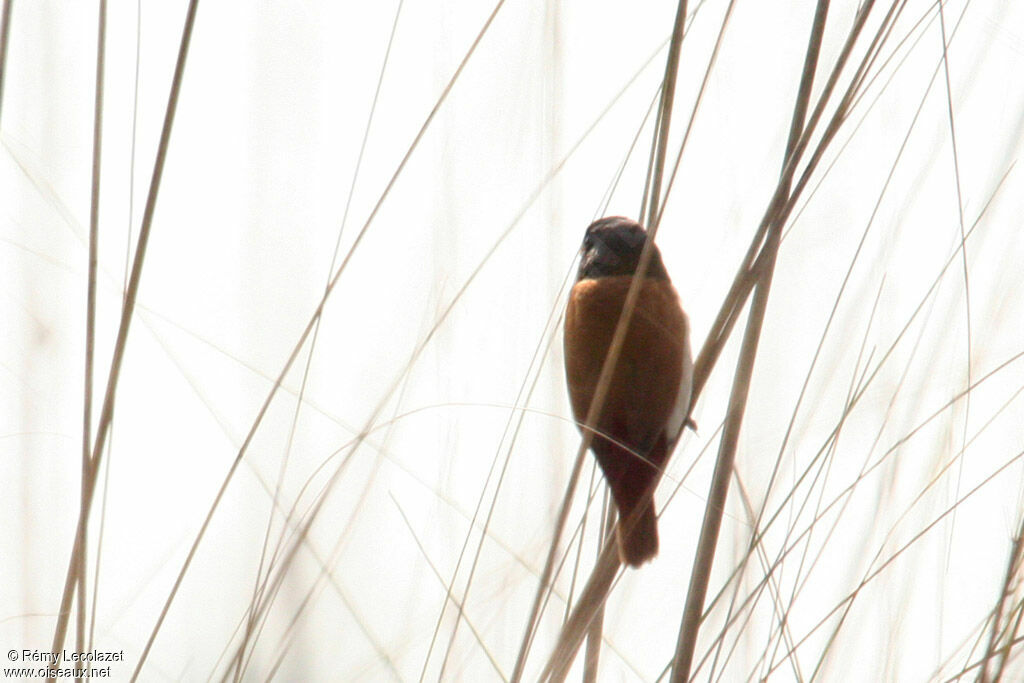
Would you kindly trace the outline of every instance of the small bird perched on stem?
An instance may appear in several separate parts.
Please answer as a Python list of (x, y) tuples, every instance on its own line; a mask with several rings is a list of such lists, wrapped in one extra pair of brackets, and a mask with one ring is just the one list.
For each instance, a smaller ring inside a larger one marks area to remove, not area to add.
[(609, 485), (620, 516), (617, 534), (620, 559), (634, 568), (653, 558), (658, 552), (657, 520), (653, 500), (654, 490), (688, 415), (693, 371), (689, 339), (688, 323), (658, 250), (654, 245), (603, 406), (593, 425), (584, 424), (648, 234), (637, 222), (621, 217), (606, 217), (593, 222), (585, 233), (576, 281), (571, 291), (565, 318), (564, 341), (567, 382), (574, 416), (581, 431), (593, 431), (591, 447)]

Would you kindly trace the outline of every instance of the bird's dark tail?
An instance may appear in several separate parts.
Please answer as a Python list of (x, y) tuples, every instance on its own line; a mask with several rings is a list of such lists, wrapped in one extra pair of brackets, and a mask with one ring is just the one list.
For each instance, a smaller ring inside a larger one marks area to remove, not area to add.
[(621, 518), (617, 531), (617, 536), (620, 558), (623, 563), (637, 568), (657, 555), (659, 547), (656, 516), (652, 497), (645, 502), (638, 506), (632, 511)]

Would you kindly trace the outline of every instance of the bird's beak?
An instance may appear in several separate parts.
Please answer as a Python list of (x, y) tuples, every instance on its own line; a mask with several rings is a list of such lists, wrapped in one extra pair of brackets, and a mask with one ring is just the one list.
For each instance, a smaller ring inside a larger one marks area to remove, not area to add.
[(579, 278), (596, 277), (613, 271), (615, 266), (619, 263), (620, 257), (602, 241), (596, 239), (590, 246), (581, 248), (581, 258), (579, 272)]

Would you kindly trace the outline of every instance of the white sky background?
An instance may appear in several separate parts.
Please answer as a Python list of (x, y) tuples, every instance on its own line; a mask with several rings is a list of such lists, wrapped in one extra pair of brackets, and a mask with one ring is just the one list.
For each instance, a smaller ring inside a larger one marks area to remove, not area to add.
[[(212, 520), (142, 671), (144, 681), (220, 678), (253, 592), (276, 485), (286, 462), (270, 539), (280, 536), (283, 510), (308, 511), (332, 475), (338, 474), (260, 632), (246, 678), (263, 680), (284, 650), (280, 679), (394, 680), (427, 679), (491, 680), (510, 675), (578, 441), (565, 394), (557, 317), (582, 231), (600, 213), (638, 214), (651, 132), (647, 125), (606, 210), (602, 201), (661, 82), (674, 3), (506, 3), (496, 18), (353, 252), (353, 242), (493, 6), (481, 2), (404, 3), (347, 219), (342, 221), (396, 8), (395, 3), (236, 3), (205, 0), (200, 4), (117, 396), (116, 416), (90, 526), (90, 605), (96, 603), (95, 649), (126, 651), (113, 678), (128, 679), (230, 465), (323, 294), (336, 244), (352, 256), (324, 310), (297, 423), (293, 421), (310, 345), (287, 375)], [(1021, 513), (1024, 365), (1013, 362), (918, 430), (946, 402), (1024, 349), (1023, 172), (1017, 167), (1024, 116), (1024, 5), (994, 0), (945, 5), (947, 35), (963, 16), (949, 51), (950, 100), (946, 98), (939, 17), (931, 2), (909, 1), (882, 56), (910, 36), (859, 103), (812, 180), (781, 249), (737, 459), (737, 474), (758, 510), (781, 449), (781, 465), (764, 517), (781, 511), (763, 546), (773, 560), (832, 500), (839, 500), (777, 570), (793, 642), (810, 635), (787, 662), (767, 593), (730, 633), (713, 672), (707, 662), (697, 679), (808, 678), (822, 660), (821, 679), (922, 681), (952, 675), (977, 659), (969, 652), (998, 596)], [(94, 2), (18, 2), (14, 4), (0, 132), (0, 478), (0, 649), (49, 649), (79, 508), (90, 182), (97, 11)], [(670, 194), (658, 241), (700, 346), (777, 182), (814, 3), (737, 1)], [(135, 247), (187, 3), (151, 2), (136, 2), (110, 1), (101, 192), (94, 418), (99, 411), (119, 320), (127, 245)], [(695, 409), (699, 432), (684, 439), (656, 496), (661, 508), (705, 446), (707, 450), (661, 517), (661, 556), (621, 580), (607, 606), (601, 680), (655, 680), (671, 659), (738, 346), (736, 333)], [(726, 9), (718, 0), (703, 4), (684, 43), (669, 163), (675, 158)], [(497, 476), (510, 453), (460, 624), (445, 663), (456, 615), (449, 606), (428, 661), (431, 637), (481, 494), (483, 511), (453, 585), (462, 596)], [(751, 526), (734, 480), (709, 596), (719, 592), (750, 541)], [(863, 587), (825, 657), (838, 615), (814, 629), (866, 577), (988, 477), (1007, 466)], [(572, 578), (565, 569), (533, 647), (526, 677), (537, 676), (554, 641)], [(829, 15), (814, 97), (848, 32), (857, 4), (836, 1)], [(948, 104), (952, 102), (965, 229), (993, 199), (967, 244), (968, 283), (959, 254), (928, 294), (959, 242), (961, 229)], [(841, 417), (852, 382), (875, 370), (899, 337), (823, 460), (813, 461)], [(848, 267), (868, 230), (800, 405), (797, 400)], [(706, 620), (696, 659), (708, 652), (727, 615), (723, 604)], [(738, 602), (756, 588), (764, 569), (752, 560), (739, 584)], [(585, 576), (596, 548), (595, 515), (589, 516), (581, 570)], [(367, 424), (374, 430), (355, 451), (349, 442)], [(291, 632), (288, 627), (310, 590), (313, 597)], [(568, 534), (585, 511), (580, 493)], [(1024, 669), (1012, 656), (1010, 680)]]

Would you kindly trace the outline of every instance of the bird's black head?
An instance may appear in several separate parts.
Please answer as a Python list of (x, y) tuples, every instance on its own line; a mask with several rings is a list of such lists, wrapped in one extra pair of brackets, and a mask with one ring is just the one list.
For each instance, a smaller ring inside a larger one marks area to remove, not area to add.
[[(576, 280), (613, 276), (632, 276), (636, 272), (644, 245), (649, 237), (642, 226), (630, 219), (622, 217), (605, 217), (594, 222), (587, 229), (581, 249), (581, 259)], [(669, 279), (658, 249), (655, 245), (646, 272), (646, 278)]]

